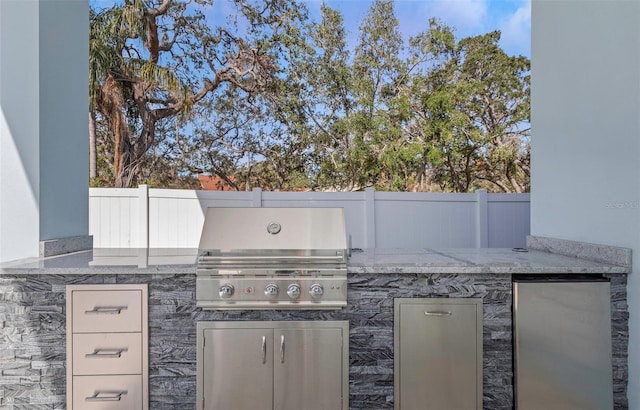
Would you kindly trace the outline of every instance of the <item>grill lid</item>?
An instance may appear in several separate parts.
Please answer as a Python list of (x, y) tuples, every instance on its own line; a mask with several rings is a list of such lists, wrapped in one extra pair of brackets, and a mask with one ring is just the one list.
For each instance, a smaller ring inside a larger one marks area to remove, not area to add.
[(249, 268), (279, 266), (324, 266), (347, 265), (347, 243), (343, 208), (207, 208), (199, 248), (198, 266), (209, 268)]

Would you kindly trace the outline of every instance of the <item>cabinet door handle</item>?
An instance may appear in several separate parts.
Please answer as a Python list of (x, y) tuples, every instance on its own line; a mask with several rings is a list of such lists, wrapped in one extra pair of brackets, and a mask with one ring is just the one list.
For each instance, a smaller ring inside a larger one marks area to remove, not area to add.
[(126, 390), (122, 390), (118, 391), (95, 391), (94, 396), (85, 397), (85, 401), (90, 402), (115, 401), (120, 401), (123, 395), (125, 395), (129, 392)]
[(93, 309), (85, 311), (85, 314), (120, 314), (122, 310), (126, 310), (128, 306), (95, 306)]
[(451, 316), (453, 312), (449, 311), (426, 311), (424, 312), (425, 316)]
[(266, 336), (262, 336), (261, 353), (262, 351), (262, 363), (265, 364), (266, 364), (266, 358), (267, 360), (266, 353)]
[(281, 335), (280, 346), (280, 359), (281, 363), (284, 363), (285, 359), (285, 336), (283, 335)]
[(93, 353), (85, 354), (85, 357), (90, 358), (120, 358), (122, 353), (129, 350), (126, 348), (118, 348), (104, 349), (96, 348)]

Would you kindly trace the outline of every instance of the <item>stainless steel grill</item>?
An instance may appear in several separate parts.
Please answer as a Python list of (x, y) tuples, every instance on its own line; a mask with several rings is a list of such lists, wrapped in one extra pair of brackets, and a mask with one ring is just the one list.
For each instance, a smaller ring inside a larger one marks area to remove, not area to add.
[(206, 214), (199, 246), (196, 293), (197, 305), (205, 309), (226, 310), (282, 309), (339, 309), (346, 305), (348, 253), (343, 209), (339, 208), (208, 208)]

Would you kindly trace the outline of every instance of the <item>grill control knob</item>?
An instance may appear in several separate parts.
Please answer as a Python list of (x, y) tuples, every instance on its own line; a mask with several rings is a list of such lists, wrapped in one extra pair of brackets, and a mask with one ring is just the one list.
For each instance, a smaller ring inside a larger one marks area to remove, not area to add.
[(296, 284), (290, 284), (287, 289), (287, 295), (292, 299), (297, 299), (300, 297), (301, 291), (300, 285)]
[(265, 287), (264, 292), (265, 296), (269, 297), (270, 298), (274, 298), (278, 295), (279, 289), (277, 285), (275, 284), (269, 284)]
[(234, 291), (234, 287), (230, 284), (223, 284), (219, 289), (219, 294), (221, 298), (229, 298), (233, 295)]
[(324, 292), (323, 287), (319, 284), (316, 283), (311, 285), (309, 290), (309, 294), (310, 294), (312, 298), (318, 298), (322, 296)]

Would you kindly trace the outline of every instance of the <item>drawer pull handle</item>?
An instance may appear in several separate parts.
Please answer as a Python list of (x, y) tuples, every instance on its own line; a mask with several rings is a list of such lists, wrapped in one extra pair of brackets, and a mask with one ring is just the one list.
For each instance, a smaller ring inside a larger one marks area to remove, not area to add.
[(96, 306), (91, 310), (87, 310), (86, 309), (85, 314), (120, 314), (122, 310), (126, 310), (128, 306)]
[(115, 401), (120, 401), (123, 395), (125, 395), (129, 392), (126, 390), (122, 390), (118, 391), (96, 391), (93, 396), (85, 397), (85, 401), (90, 402)]
[(120, 358), (122, 353), (129, 350), (126, 348), (122, 348), (104, 349), (96, 348), (93, 353), (86, 354), (85, 357), (90, 358)]
[(425, 314), (427, 316), (451, 316), (453, 312), (449, 311), (426, 311)]

